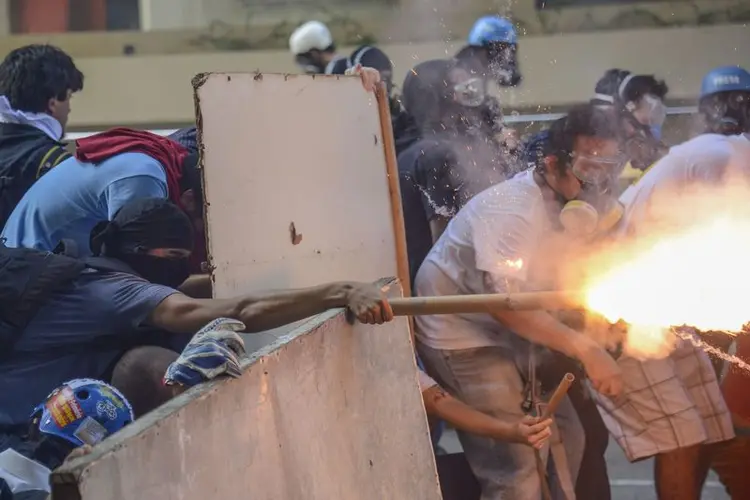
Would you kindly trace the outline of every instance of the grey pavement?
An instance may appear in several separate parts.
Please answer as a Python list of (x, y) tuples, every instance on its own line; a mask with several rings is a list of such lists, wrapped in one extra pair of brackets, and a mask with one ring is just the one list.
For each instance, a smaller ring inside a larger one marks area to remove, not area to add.
[[(606, 454), (613, 500), (656, 500), (653, 482), (653, 460), (630, 464), (615, 441), (611, 441)], [(728, 496), (714, 474), (710, 474), (703, 491), (702, 500), (730, 500)], [(447, 430), (439, 444), (449, 453), (459, 452), (461, 448), (454, 430)]]

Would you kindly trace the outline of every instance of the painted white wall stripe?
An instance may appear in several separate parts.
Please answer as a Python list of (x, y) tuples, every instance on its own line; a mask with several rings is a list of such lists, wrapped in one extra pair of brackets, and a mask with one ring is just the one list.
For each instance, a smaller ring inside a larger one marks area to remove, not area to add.
[[(505, 123), (512, 123), (548, 122), (563, 117), (563, 113), (543, 113), (539, 114), (505, 115)], [(678, 115), (693, 114), (698, 110), (694, 107), (672, 107), (667, 110), (667, 115)], [(83, 132), (72, 132), (65, 135), (65, 140), (72, 141), (88, 137), (101, 131), (85, 131)], [(177, 131), (177, 129), (153, 129), (148, 131), (159, 135), (166, 136), (171, 134)]]

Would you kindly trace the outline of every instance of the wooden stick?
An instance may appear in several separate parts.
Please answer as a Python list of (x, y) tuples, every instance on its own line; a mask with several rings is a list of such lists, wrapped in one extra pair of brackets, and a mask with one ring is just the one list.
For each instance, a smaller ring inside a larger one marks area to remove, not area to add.
[(583, 301), (580, 294), (572, 292), (530, 292), (526, 293), (506, 294), (488, 294), (398, 298), (394, 298), (389, 301), (395, 316), (421, 315), (454, 314), (485, 313), (496, 311), (519, 310), (554, 310), (583, 308)]
[(375, 91), (380, 121), (382, 138), (390, 200), (395, 241), (396, 260), (398, 277), (402, 286), (404, 297), (411, 296), (411, 288), (408, 257), (406, 247), (405, 226), (401, 201), (396, 153), (390, 113), (390, 101), (386, 90), (385, 83), (381, 83)]
[[(566, 373), (541, 414), (540, 420), (546, 420), (552, 416), (567, 393), (572, 384), (575, 380), (575, 376), (570, 373)], [(535, 459), (537, 471), (541, 484), (542, 494), (543, 500), (551, 500), (551, 491), (549, 486), (547, 473), (539, 450), (535, 449)]]
[(566, 373), (550, 399), (543, 411), (541, 416), (541, 420), (545, 420), (553, 416), (559, 405), (567, 393), (572, 384), (575, 380), (575, 376), (570, 373)]

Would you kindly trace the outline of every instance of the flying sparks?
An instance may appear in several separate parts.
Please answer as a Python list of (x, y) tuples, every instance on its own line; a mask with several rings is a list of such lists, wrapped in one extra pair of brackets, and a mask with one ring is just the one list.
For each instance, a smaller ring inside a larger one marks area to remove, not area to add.
[(668, 354), (676, 339), (671, 330), (672, 326), (689, 325), (701, 331), (719, 331), (739, 333), (750, 318), (750, 298), (745, 290), (750, 280), (750, 218), (739, 216), (734, 212), (714, 216), (695, 223), (682, 232), (672, 233), (655, 238), (640, 239), (636, 243), (617, 248), (607, 258), (588, 263), (590, 267), (583, 287), (587, 307), (614, 323), (621, 320), (629, 324), (625, 348), (634, 356), (658, 357)]

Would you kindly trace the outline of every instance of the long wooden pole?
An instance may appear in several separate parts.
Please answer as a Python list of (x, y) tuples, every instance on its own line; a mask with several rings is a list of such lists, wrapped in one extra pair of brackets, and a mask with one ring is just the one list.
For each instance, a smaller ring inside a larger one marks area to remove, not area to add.
[(411, 288), (403, 212), (401, 200), (395, 143), (392, 128), (389, 99), (384, 82), (375, 91), (380, 121), (381, 130), (392, 216), (395, 240), (398, 277), (403, 289), (403, 294), (406, 298), (411, 295)]
[(395, 316), (452, 314), (484, 313), (501, 310), (552, 310), (579, 309), (584, 307), (584, 302), (580, 293), (565, 291), (558, 292), (532, 292), (508, 294), (488, 294), (395, 298), (388, 300)]

